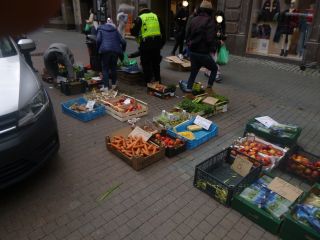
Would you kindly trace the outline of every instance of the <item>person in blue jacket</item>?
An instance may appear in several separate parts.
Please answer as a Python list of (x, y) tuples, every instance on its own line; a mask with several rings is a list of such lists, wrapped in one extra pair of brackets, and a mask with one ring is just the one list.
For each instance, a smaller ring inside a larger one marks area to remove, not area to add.
[(100, 89), (102, 91), (108, 91), (110, 87), (109, 82), (109, 71), (111, 72), (112, 80), (112, 89), (116, 89), (117, 77), (117, 70), (116, 72), (118, 58), (122, 56), (125, 50), (126, 46), (126, 41), (124, 40), (114, 24), (111, 19), (108, 19), (106, 23), (98, 27), (97, 34), (97, 44), (98, 50), (101, 55), (102, 68), (104, 88)]

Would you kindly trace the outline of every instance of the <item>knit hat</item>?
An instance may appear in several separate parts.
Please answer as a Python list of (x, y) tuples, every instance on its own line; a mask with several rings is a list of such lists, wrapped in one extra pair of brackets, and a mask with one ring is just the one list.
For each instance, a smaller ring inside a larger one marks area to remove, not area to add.
[(213, 9), (212, 4), (212, 3), (206, 0), (203, 0), (201, 4), (200, 3), (200, 8), (208, 9), (212, 10)]

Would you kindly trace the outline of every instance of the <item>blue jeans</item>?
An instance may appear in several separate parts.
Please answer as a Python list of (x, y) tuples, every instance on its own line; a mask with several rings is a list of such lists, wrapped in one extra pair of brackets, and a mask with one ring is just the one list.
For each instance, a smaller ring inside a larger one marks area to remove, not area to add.
[(211, 71), (208, 82), (208, 87), (212, 87), (213, 84), (215, 80), (218, 69), (218, 67), (214, 60), (211, 56), (210, 54), (202, 54), (198, 53), (190, 52), (191, 70), (191, 72), (189, 78), (187, 87), (188, 89), (192, 89), (194, 83), (197, 75), (201, 67), (204, 67)]
[(112, 84), (113, 85), (115, 85), (117, 81), (117, 68), (118, 54), (114, 52), (106, 52), (108, 53), (104, 53), (101, 55), (102, 67), (103, 79), (104, 87), (110, 88), (109, 87), (109, 71), (111, 72)]

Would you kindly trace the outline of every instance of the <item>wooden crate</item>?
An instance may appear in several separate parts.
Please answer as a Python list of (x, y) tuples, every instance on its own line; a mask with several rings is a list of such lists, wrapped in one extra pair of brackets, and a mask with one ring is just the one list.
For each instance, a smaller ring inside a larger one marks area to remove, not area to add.
[[(136, 118), (144, 116), (148, 114), (148, 104), (140, 100), (139, 100), (127, 95), (124, 95), (111, 99), (107, 102), (105, 102), (106, 106), (107, 113), (109, 114), (120, 121), (123, 122), (127, 121), (133, 118)], [(142, 106), (142, 108), (143, 109), (132, 112), (127, 112), (129, 113), (124, 112), (120, 112), (116, 110), (113, 106), (113, 103), (118, 101), (122, 96), (123, 96), (134, 99), (134, 100)]]

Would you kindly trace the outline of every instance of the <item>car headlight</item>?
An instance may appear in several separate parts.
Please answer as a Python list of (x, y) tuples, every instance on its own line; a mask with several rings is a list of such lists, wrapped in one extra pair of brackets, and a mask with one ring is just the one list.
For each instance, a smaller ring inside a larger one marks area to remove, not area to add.
[(44, 89), (40, 89), (37, 93), (28, 104), (19, 111), (19, 116), (18, 127), (22, 127), (35, 122), (43, 111), (49, 106), (49, 99)]

